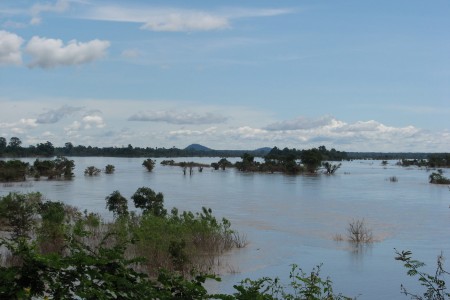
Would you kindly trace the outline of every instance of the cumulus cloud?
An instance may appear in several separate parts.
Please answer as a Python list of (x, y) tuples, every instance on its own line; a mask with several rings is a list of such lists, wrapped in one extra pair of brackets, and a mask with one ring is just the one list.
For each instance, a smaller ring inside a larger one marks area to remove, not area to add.
[(60, 120), (66, 116), (70, 115), (83, 109), (81, 108), (83, 107), (74, 107), (66, 105), (63, 106), (57, 109), (52, 110), (48, 110), (48, 111), (39, 115), (38, 114), (37, 120), (36, 122), (40, 124), (50, 124), (58, 122)]
[(86, 18), (98, 20), (122, 22), (133, 22), (142, 24), (141, 29), (156, 31), (183, 32), (219, 30), (231, 28), (230, 20), (234, 18), (255, 17), (265, 17), (289, 13), (292, 11), (285, 9), (242, 9), (225, 12), (221, 12), (215, 13), (199, 10), (172, 8), (141, 7), (137, 8), (109, 5), (111, 6), (100, 6), (94, 7), (83, 16)]
[(228, 119), (226, 117), (215, 114), (209, 112), (200, 114), (200, 113), (185, 112), (165, 111), (149, 111), (147, 112), (140, 112), (129, 117), (128, 120), (131, 121), (143, 121), (160, 122), (164, 122), (172, 124), (204, 124), (223, 123)]
[(23, 118), (19, 120), (19, 124), (20, 124), (27, 128), (33, 128), (38, 126), (37, 124), (37, 120), (35, 119), (29, 119), (31, 118), (27, 119)]
[(63, 41), (59, 39), (51, 39), (34, 36), (28, 43), (26, 47), (26, 52), (33, 58), (29, 65), (30, 67), (53, 68), (59, 66), (78, 65), (88, 63), (101, 58), (105, 56), (107, 48), (110, 46), (110, 42), (96, 39), (85, 43), (74, 40), (69, 41), (67, 45), (64, 45)]
[(102, 128), (105, 127), (105, 124), (102, 117), (96, 114), (92, 115), (87, 115), (82, 118), (82, 122), (83, 121), (85, 125), (85, 129), (88, 129), (94, 126), (98, 128)]
[(0, 65), (18, 65), (22, 63), (21, 46), (24, 40), (19, 36), (13, 33), (4, 30), (0, 30)]
[(334, 121), (336, 121), (333, 117), (329, 116), (325, 116), (317, 119), (312, 119), (301, 116), (293, 120), (289, 120), (277, 122), (270, 124), (265, 127), (266, 130), (273, 131), (295, 130), (304, 129), (309, 129), (326, 126), (332, 125)]
[(42, 20), (41, 19), (41, 13), (46, 12), (62, 13), (68, 10), (70, 6), (70, 2), (67, 0), (59, 0), (54, 3), (55, 4), (47, 3), (43, 4), (39, 3), (32, 6), (31, 8), (31, 12), (32, 18), (30, 22), (30, 24), (35, 25), (40, 24)]

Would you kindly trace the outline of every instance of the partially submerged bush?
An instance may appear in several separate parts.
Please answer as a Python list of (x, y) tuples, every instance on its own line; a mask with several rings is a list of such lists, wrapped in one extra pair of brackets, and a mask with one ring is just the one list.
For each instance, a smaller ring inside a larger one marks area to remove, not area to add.
[(17, 181), (25, 181), (27, 172), (28, 172), (29, 164), (21, 161), (19, 160), (12, 160), (6, 161), (0, 160), (0, 181), (4, 182)]
[(155, 165), (155, 163), (156, 161), (151, 159), (147, 159), (141, 164), (150, 172), (152, 171)]
[(90, 166), (85, 169), (84, 174), (90, 176), (96, 176), (100, 174), (101, 172), (102, 171), (94, 166)]
[(438, 169), (437, 172), (433, 172), (429, 177), (429, 182), (435, 184), (450, 184), (450, 179), (443, 176), (443, 172), (442, 169)]
[(326, 162), (322, 163), (322, 165), (325, 169), (325, 173), (329, 175), (331, 175), (335, 173), (341, 166), (342, 165), (341, 163), (337, 164), (332, 164), (329, 162)]
[(36, 178), (45, 177), (48, 179), (71, 179), (73, 176), (73, 170), (75, 166), (74, 161), (61, 156), (60, 156), (53, 160), (42, 160), (36, 159), (33, 165), (30, 169), (30, 174)]
[(390, 178), (389, 176), (389, 181), (392, 182), (398, 182), (398, 178), (395, 176), (391, 176)]
[(109, 164), (107, 165), (106, 165), (105, 169), (105, 173), (107, 174), (111, 174), (115, 172), (115, 166), (110, 164)]
[(349, 241), (356, 244), (365, 243), (369, 243), (373, 242), (373, 239), (372, 230), (368, 228), (363, 218), (360, 220), (354, 220), (348, 224), (347, 231), (347, 236)]

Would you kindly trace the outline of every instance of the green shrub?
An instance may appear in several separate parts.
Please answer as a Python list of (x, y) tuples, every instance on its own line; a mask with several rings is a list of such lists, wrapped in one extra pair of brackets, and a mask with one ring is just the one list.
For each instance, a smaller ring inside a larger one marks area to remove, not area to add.
[(142, 164), (150, 173), (154, 168), (155, 164), (155, 160), (149, 159), (146, 159)]
[(115, 166), (110, 164), (109, 164), (105, 166), (105, 173), (108, 174), (113, 174), (115, 171)]
[(90, 166), (85, 169), (84, 174), (90, 176), (96, 176), (100, 174), (101, 172), (102, 171), (94, 166)]
[(26, 179), (26, 175), (28, 171), (30, 165), (19, 160), (12, 160), (6, 161), (0, 160), (0, 181), (25, 181)]
[(437, 172), (433, 172), (429, 177), (429, 182), (435, 184), (450, 184), (450, 179), (443, 176), (443, 172), (442, 169), (438, 169), (438, 171)]

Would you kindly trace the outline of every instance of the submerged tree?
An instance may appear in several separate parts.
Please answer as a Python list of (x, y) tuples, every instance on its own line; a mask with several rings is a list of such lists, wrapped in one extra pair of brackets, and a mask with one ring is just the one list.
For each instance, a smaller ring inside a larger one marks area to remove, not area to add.
[(146, 159), (142, 164), (150, 173), (152, 171), (155, 165), (155, 160), (150, 159)]
[(317, 149), (315, 148), (307, 150), (303, 150), (300, 157), (303, 164), (306, 168), (308, 172), (313, 173), (315, 173), (321, 164), (321, 163), (323, 159), (321, 152)]
[(433, 172), (429, 177), (429, 182), (435, 184), (450, 184), (450, 179), (443, 176), (443, 172), (442, 169), (438, 169), (437, 172)]
[(325, 162), (321, 165), (325, 168), (325, 173), (331, 175), (335, 173), (341, 166), (342, 165), (341, 163), (337, 164), (332, 164), (329, 162)]
[(115, 172), (115, 166), (110, 164), (109, 164), (107, 165), (106, 165), (105, 169), (105, 173), (107, 174), (111, 174)]

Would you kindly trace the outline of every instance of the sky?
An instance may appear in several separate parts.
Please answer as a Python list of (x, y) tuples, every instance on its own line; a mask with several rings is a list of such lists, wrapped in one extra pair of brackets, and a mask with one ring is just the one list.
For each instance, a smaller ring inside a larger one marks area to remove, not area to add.
[(67, 143), (96, 146), (185, 147), (195, 142), (214, 149), (251, 149), (271, 147), (306, 149), (322, 145), (344, 151), (421, 152), (450, 152), (450, 4), (448, 0), (418, 1), (414, 0), (346, 1), (295, 0), (275, 1), (259, 0), (237, 1), (160, 1), (52, 0), (46, 1), (0, 0), (0, 137), (19, 137), (25, 146), (49, 141), (58, 147)]

